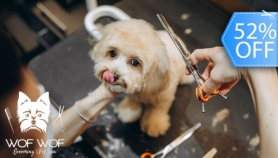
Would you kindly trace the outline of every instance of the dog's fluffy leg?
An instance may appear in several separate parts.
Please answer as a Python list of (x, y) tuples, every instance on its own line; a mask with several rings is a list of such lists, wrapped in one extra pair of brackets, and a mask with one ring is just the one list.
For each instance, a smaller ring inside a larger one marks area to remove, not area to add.
[(121, 101), (118, 106), (118, 118), (124, 123), (128, 123), (137, 121), (141, 116), (142, 112), (142, 103), (135, 100), (128, 96)]
[(141, 130), (146, 133), (150, 136), (155, 137), (157, 137), (161, 135), (164, 135), (169, 128), (170, 126), (170, 118), (168, 112), (171, 106), (174, 99), (174, 94), (172, 95), (165, 95), (166, 94), (171, 94), (166, 92), (163, 96), (162, 94), (161, 94), (157, 96), (155, 105), (146, 105), (143, 115), (141, 119)]
[[(148, 108), (147, 106), (142, 117), (141, 122), (141, 130), (146, 133), (150, 136), (155, 137), (157, 137), (161, 135), (164, 135), (170, 126), (170, 118), (168, 114), (168, 113), (163, 110), (161, 110), (161, 107), (155, 106), (149, 106)], [(163, 106), (165, 105), (160, 105)]]

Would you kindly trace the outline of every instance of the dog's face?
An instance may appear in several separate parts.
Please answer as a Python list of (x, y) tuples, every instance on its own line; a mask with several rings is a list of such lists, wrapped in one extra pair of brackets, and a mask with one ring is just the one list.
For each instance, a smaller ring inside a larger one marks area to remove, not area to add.
[(19, 92), (19, 96), (17, 108), (17, 116), (19, 120), (21, 131), (22, 132), (26, 132), (33, 129), (42, 132), (46, 132), (47, 124), (49, 120), (50, 114), (50, 105), (49, 94), (48, 92), (43, 94), (37, 101), (38, 102), (31, 102), (31, 101), (28, 96), (21, 92)]
[(102, 38), (96, 45), (92, 53), (92, 58), (95, 63), (95, 74), (98, 79), (105, 82), (109, 89), (113, 91), (129, 93), (139, 92), (145, 87), (151, 88), (159, 85), (160, 80), (164, 80), (163, 75), (166, 70), (170, 68), (170, 63), (169, 58), (165, 50), (164, 45), (151, 25), (142, 20), (134, 20), (119, 21), (108, 25), (104, 28)]

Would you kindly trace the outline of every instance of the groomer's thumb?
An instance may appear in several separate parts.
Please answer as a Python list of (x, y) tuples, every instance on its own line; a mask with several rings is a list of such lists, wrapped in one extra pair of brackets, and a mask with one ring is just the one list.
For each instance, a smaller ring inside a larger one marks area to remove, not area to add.
[(202, 85), (203, 89), (203, 91), (207, 94), (211, 94), (214, 90), (218, 88), (219, 84), (214, 80), (210, 78), (208, 79), (207, 79), (205, 83)]

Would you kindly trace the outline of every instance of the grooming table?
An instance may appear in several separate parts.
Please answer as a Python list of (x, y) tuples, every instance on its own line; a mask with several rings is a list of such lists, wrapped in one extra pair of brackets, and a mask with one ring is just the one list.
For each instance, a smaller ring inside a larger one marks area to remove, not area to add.
[[(217, 96), (205, 103), (206, 113), (201, 114), (201, 103), (195, 99), (195, 91), (196, 83), (188, 85), (179, 86), (176, 93), (176, 98), (169, 112), (171, 116), (171, 126), (165, 135), (158, 138), (152, 138), (141, 132), (139, 122), (124, 124), (117, 119), (116, 106), (126, 95), (122, 94), (110, 103), (106, 109), (102, 112), (96, 122), (89, 127), (82, 135), (85, 141), (89, 142), (94, 149), (99, 153), (99, 157), (124, 158), (138, 158), (143, 152), (148, 151), (155, 153), (163, 148), (182, 133), (199, 122), (203, 125), (192, 136), (167, 156), (173, 158), (199, 158), (205, 155), (211, 148), (215, 147), (218, 151), (214, 158), (232, 157), (241, 158), (254, 158), (258, 157), (259, 151), (259, 143), (256, 143), (258, 131), (254, 108), (249, 90), (247, 85), (244, 81), (240, 81), (228, 94), (228, 99), (226, 100), (221, 97)], [(68, 108), (73, 105), (76, 101), (85, 97), (88, 93), (98, 87), (100, 83), (94, 76), (93, 63), (89, 56), (89, 51), (94, 47), (89, 45), (88, 40), (89, 35), (84, 28), (79, 30), (47, 51), (32, 60), (29, 65), (39, 81), (45, 88), (50, 93), (50, 97), (58, 104)], [(168, 0), (142, 0), (138, 1), (124, 0), (115, 5), (133, 18), (143, 19), (153, 24), (156, 29), (161, 30), (163, 29), (156, 16), (157, 12), (163, 14), (175, 32), (186, 44), (189, 50), (193, 51), (193, 49), (217, 46), (221, 45), (220, 39), (229, 19), (229, 15), (226, 14), (205, 1), (197, 0), (172, 1)], [(198, 66), (203, 71), (207, 63), (202, 61)]]

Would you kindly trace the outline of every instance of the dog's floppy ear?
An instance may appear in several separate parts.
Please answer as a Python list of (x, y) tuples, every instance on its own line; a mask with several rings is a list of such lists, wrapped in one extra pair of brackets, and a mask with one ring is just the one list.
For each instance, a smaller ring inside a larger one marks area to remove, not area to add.
[(157, 48), (158, 53), (159, 55), (157, 57), (158, 63), (157, 61), (158, 65), (158, 69), (163, 73), (170, 68), (170, 59), (165, 49), (165, 47), (163, 43), (162, 45), (158, 45)]
[(108, 25), (99, 27), (99, 30), (98, 30), (101, 34), (101, 38), (99, 38), (97, 42), (97, 40), (94, 41), (94, 45), (95, 44), (93, 49), (90, 53), (90, 56), (92, 60), (96, 63), (99, 57), (102, 57), (98, 54), (105, 52), (105, 50), (107, 43), (106, 45), (107, 41), (106, 43), (108, 37), (106, 36), (110, 36), (108, 35), (112, 33), (110, 32), (114, 30), (108, 29), (115, 23), (117, 22), (114, 22), (109, 24)]
[(96, 62), (96, 54), (98, 50), (98, 47), (99, 43), (96, 43), (93, 49), (90, 53), (90, 56), (93, 61)]
[(167, 52), (164, 43), (159, 39), (161, 38), (156, 38), (158, 39), (153, 39), (153, 45), (150, 50), (149, 48), (148, 57), (153, 59), (146, 62), (151, 62), (150, 69), (147, 74), (145, 80), (144, 79), (146, 86), (146, 91), (153, 92), (157, 92), (164, 88), (166, 86), (168, 86), (165, 81), (169, 80), (170, 75), (169, 77), (170, 63), (170, 59)]
[(154, 54), (155, 54), (155, 60), (158, 60), (154, 63), (158, 65), (157, 66), (158, 71), (159, 71), (163, 73), (170, 68), (170, 59), (166, 50), (166, 47), (162, 41), (161, 41), (159, 33), (156, 33), (158, 41), (156, 43), (153, 50), (151, 50), (156, 52), (150, 52)]
[(105, 43), (106, 39), (105, 41), (106, 36), (102, 36), (102, 37), (95, 45), (93, 49), (90, 53), (90, 56), (92, 60), (96, 63), (100, 57), (101, 57), (103, 56), (99, 54), (103, 54), (101, 53), (105, 52), (106, 46), (106, 41)]

